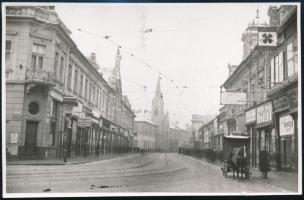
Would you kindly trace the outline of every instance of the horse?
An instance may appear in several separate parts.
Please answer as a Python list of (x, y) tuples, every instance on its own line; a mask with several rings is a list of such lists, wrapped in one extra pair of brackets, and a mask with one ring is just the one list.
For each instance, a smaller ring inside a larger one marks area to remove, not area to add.
[(239, 173), (241, 173), (241, 178), (243, 178), (243, 174), (247, 173), (246, 172), (247, 158), (246, 152), (246, 148), (244, 145), (243, 147), (237, 148), (233, 148), (230, 153), (229, 156), (229, 163), (231, 166), (233, 174), (233, 178), (235, 178), (235, 171), (237, 174), (237, 178), (239, 178)]

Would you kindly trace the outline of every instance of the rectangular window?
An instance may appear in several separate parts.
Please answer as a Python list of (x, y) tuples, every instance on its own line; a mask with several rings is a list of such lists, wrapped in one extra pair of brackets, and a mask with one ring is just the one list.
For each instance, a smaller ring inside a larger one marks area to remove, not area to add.
[(58, 102), (53, 100), (52, 103), (52, 112), (51, 110), (52, 117), (53, 117), (57, 118), (58, 110), (59, 105), (58, 107), (59, 102), (58, 104)]
[(275, 56), (274, 61), (274, 70), (275, 74), (274, 79), (275, 77), (274, 81), (275, 83), (279, 82), (279, 78), (278, 80), (279, 75), (278, 62), (278, 56)]
[(36, 71), (34, 70), (36, 70), (36, 66), (37, 56), (36, 55), (32, 55), (31, 66), (32, 70)]
[(92, 84), (90, 82), (89, 87), (89, 95), (88, 100), (90, 104), (92, 101), (91, 97), (92, 91), (91, 92), (92, 88)]
[(35, 44), (35, 43), (33, 44), (32, 55), (31, 66), (33, 70), (42, 70), (43, 68), (43, 62), (45, 54), (45, 50), (46, 46), (39, 44)]
[(12, 47), (12, 41), (10, 40), (6, 40), (5, 54), (5, 58), (6, 66), (10, 66), (11, 64)]
[(54, 68), (54, 72), (56, 79), (58, 77), (57, 73), (59, 72), (57, 72), (59, 61), (59, 53), (57, 52), (56, 51), (55, 56)]
[(92, 102), (94, 106), (96, 102), (95, 100), (96, 96), (95, 98), (95, 86), (93, 86), (92, 93)]
[(82, 98), (82, 94), (83, 90), (82, 92), (83, 88), (83, 76), (81, 73), (80, 80), (80, 85), (79, 94)]
[(63, 82), (64, 68), (64, 58), (62, 55), (60, 62), (60, 67), (59, 74), (60, 72), (59, 76), (59, 80)]
[(43, 66), (43, 57), (39, 56), (38, 59), (38, 69), (41, 70), (42, 70)]
[(84, 95), (84, 99), (87, 100), (88, 99), (87, 97), (87, 93), (88, 87), (87, 89), (88, 85), (88, 81), (89, 80), (85, 79), (85, 86)]
[(78, 75), (78, 71), (79, 70), (75, 69), (74, 78), (74, 93), (77, 93), (77, 89)]
[(72, 64), (69, 64), (67, 78), (67, 88), (70, 89), (71, 89), (72, 74)]
[(50, 132), (51, 140), (50, 138), (51, 142), (51, 145), (54, 146), (55, 144), (55, 140), (56, 126), (56, 122), (55, 121), (51, 121), (50, 124)]
[(297, 66), (298, 68), (297, 61), (297, 39), (296, 39), (292, 41), (287, 45), (287, 76), (290, 77), (297, 73), (298, 73), (298, 71)]
[(278, 74), (279, 78), (278, 76), (278, 82), (283, 82), (284, 78), (284, 60), (283, 51), (281, 51), (278, 56), (278, 70), (279, 70)]
[(96, 104), (97, 108), (99, 108), (99, 89), (97, 89), (97, 93)]

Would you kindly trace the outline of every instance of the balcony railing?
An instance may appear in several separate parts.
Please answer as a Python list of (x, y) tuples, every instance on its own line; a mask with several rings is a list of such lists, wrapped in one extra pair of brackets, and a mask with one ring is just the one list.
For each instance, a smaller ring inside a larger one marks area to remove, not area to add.
[(37, 70), (27, 69), (26, 72), (26, 76), (25, 78), (26, 82), (41, 84), (43, 85), (56, 86), (57, 82), (55, 76), (56, 75), (52, 72), (50, 72), (42, 70)]

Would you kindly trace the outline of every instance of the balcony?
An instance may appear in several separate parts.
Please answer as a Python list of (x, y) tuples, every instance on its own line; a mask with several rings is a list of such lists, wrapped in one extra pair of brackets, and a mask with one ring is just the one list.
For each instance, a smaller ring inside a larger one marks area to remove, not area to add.
[(27, 69), (26, 71), (25, 82), (27, 83), (31, 83), (37, 85), (45, 86), (47, 87), (51, 87), (56, 86), (57, 82), (56, 77), (55, 79), (55, 74), (52, 72), (50, 72), (42, 70), (37, 70)]
[(298, 75), (296, 72), (296, 74), (290, 77), (289, 77), (282, 82), (278, 83), (274, 83), (276, 84), (268, 90), (267, 95), (269, 97), (273, 96), (274, 94), (278, 93), (288, 87), (294, 84), (297, 84), (298, 80)]

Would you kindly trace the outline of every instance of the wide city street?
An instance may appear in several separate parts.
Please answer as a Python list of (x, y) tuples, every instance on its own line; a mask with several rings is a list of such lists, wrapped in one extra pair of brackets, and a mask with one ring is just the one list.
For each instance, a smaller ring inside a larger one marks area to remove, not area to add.
[(291, 192), (281, 188), (265, 183), (256, 178), (238, 180), (231, 177), (224, 178), (219, 166), (197, 160), (191, 157), (174, 153), (146, 153), (142, 154), (129, 155), (124, 157), (82, 164), (68, 165), (10, 165), (7, 169), (7, 193), (39, 193), (48, 192), (52, 193), (73, 192), (92, 192), (96, 193), (117, 192), (173, 192), (180, 193), (184, 192), (203, 193), (236, 193), (240, 194), (253, 193), (272, 193)]

